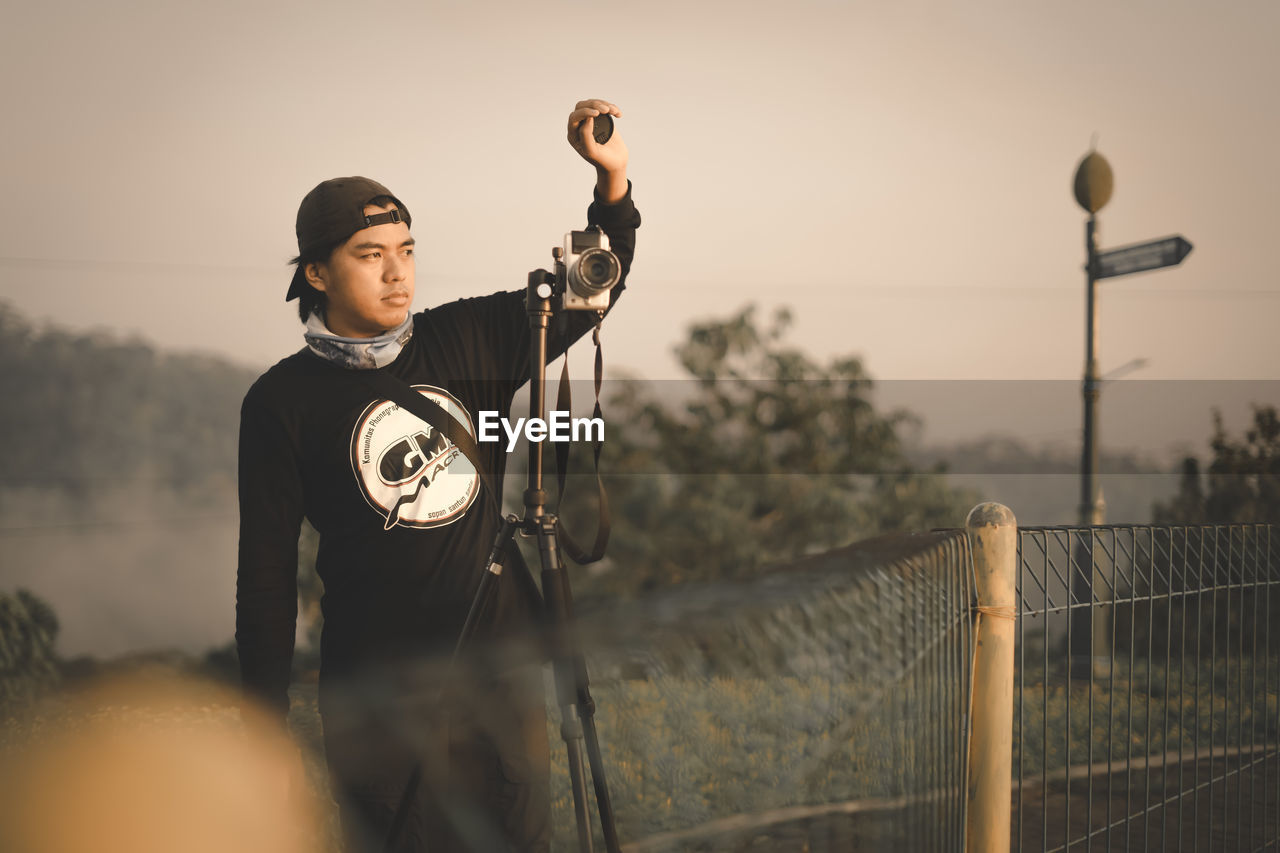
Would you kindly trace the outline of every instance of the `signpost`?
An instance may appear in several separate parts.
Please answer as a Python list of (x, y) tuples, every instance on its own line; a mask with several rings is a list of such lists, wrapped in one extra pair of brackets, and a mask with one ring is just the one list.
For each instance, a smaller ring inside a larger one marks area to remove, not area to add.
[(1096, 213), (1107, 203), (1113, 191), (1113, 175), (1109, 165), (1101, 155), (1092, 149), (1079, 165), (1074, 180), (1074, 194), (1079, 205), (1089, 214), (1085, 229), (1086, 273), (1086, 339), (1083, 389), (1084, 417), (1079, 516), (1081, 528), (1071, 558), (1077, 569), (1071, 572), (1071, 599), (1081, 605), (1070, 612), (1070, 676), (1088, 680), (1111, 671), (1110, 627), (1112, 619), (1107, 578), (1106, 549), (1098, 546), (1096, 527), (1104, 523), (1105, 508), (1097, 482), (1098, 453), (1097, 424), (1101, 381), (1096, 357), (1097, 289), (1098, 280), (1179, 265), (1193, 247), (1181, 234), (1100, 252), (1096, 247)]
[(1095, 277), (1099, 279), (1124, 275), (1178, 265), (1192, 250), (1192, 244), (1180, 235), (1160, 239), (1104, 251), (1097, 254), (1097, 271)]

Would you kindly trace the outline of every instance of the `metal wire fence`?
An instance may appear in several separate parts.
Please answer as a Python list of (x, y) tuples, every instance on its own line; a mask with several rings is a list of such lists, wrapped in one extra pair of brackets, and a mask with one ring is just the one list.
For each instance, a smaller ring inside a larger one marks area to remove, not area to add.
[[(860, 851), (962, 851), (965, 831), (969, 717), (972, 697), (974, 571), (965, 530), (880, 537), (802, 560), (754, 580), (683, 586), (637, 601), (581, 612), (576, 628), (591, 675), (603, 752), (620, 837), (630, 852), (679, 850)], [(548, 690), (552, 767), (553, 850), (576, 850), (569, 782), (552, 690)], [(308, 772), (316, 789), (322, 850), (338, 851), (342, 842), (320, 753), (308, 751)], [(375, 715), (405, 699), (401, 686), (375, 674), (351, 684), (352, 693)], [(292, 729), (318, 748), (320, 724), (314, 684), (295, 685)], [(204, 701), (174, 711), (175, 725), (199, 727), (227, 716), (230, 707)], [(398, 675), (429, 686), (444, 680), (436, 661), (422, 659), (420, 669)], [(409, 745), (425, 742), (428, 732), (412, 720), (409, 732), (387, 730)], [(12, 732), (16, 742), (52, 725), (53, 716)], [(511, 650), (514, 662), (528, 658), (540, 644), (537, 637)], [(403, 724), (402, 715), (384, 715), (389, 727)], [(369, 751), (369, 761), (385, 759), (384, 752)]]
[[(686, 588), (624, 607), (584, 615), (580, 627), (591, 671), (620, 835), (632, 850), (875, 850), (960, 851), (965, 828), (966, 739), (971, 689), (973, 581), (967, 536), (960, 530), (883, 537), (810, 558), (754, 582)], [(559, 839), (572, 838), (567, 778), (553, 766)]]
[(1072, 850), (1265, 850), (1280, 846), (1280, 630), (1269, 626), (1280, 605), (1280, 538), (1269, 524), (1217, 526), (1032, 527), (1019, 529), (1018, 614), (1015, 691), (1012, 849), (1045, 853)]

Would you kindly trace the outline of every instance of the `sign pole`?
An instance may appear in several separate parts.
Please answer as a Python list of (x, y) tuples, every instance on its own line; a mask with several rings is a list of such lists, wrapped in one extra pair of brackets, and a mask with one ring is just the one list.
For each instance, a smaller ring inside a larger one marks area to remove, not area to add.
[(1113, 182), (1110, 166), (1097, 151), (1091, 151), (1080, 164), (1075, 177), (1075, 200), (1090, 214), (1085, 226), (1086, 272), (1086, 317), (1085, 364), (1082, 390), (1084, 411), (1078, 539), (1071, 546), (1071, 574), (1068, 621), (1070, 677), (1090, 681), (1096, 673), (1106, 674), (1110, 666), (1109, 632), (1111, 608), (1100, 603), (1107, 595), (1108, 585), (1100, 570), (1094, 526), (1103, 523), (1104, 509), (1097, 483), (1098, 451), (1098, 407), (1101, 384), (1096, 354), (1097, 338), (1097, 285), (1100, 274), (1096, 214), (1110, 198)]
[(1179, 265), (1193, 247), (1181, 234), (1098, 252), (1096, 213), (1109, 201), (1113, 186), (1113, 176), (1108, 162), (1092, 149), (1079, 165), (1073, 182), (1076, 202), (1089, 214), (1085, 232), (1086, 256), (1086, 344), (1083, 395), (1084, 412), (1078, 542), (1073, 543), (1068, 630), (1071, 677), (1090, 679), (1094, 674), (1105, 675), (1111, 670), (1110, 628), (1112, 616), (1106, 563), (1115, 557), (1097, 544), (1102, 533), (1096, 528), (1104, 523), (1105, 505), (1098, 482), (1098, 411), (1101, 383), (1096, 354), (1097, 308), (1097, 284), (1102, 279)]
[(1079, 511), (1079, 524), (1084, 527), (1103, 523), (1104, 511), (1096, 485), (1096, 475), (1098, 458), (1097, 427), (1097, 411), (1100, 394), (1100, 376), (1096, 355), (1097, 309), (1097, 270), (1096, 217), (1091, 214), (1085, 227), (1087, 298), (1085, 368), (1083, 380), (1083, 397), (1084, 409), (1081, 496)]

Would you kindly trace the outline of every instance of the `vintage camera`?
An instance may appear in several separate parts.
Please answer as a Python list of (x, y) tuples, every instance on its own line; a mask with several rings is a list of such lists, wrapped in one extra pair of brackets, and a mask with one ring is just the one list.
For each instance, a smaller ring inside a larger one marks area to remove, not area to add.
[(568, 232), (563, 249), (556, 247), (552, 252), (556, 259), (557, 287), (563, 294), (563, 307), (567, 310), (585, 310), (602, 311), (608, 309), (610, 300), (608, 293), (620, 280), (622, 274), (620, 261), (610, 250), (608, 237), (598, 229)]

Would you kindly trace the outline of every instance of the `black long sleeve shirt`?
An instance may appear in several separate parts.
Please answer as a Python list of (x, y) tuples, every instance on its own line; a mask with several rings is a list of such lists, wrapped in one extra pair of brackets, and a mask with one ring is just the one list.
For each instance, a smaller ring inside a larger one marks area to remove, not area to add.
[[(235, 633), (244, 688), (270, 707), (285, 715), (297, 617), (297, 544), (303, 516), (320, 534), (316, 570), (324, 584), (320, 684), (366, 665), (449, 645), (459, 634), (499, 524), (471, 462), (424, 423), (372, 390), (355, 370), (327, 361), (305, 348), (274, 365), (253, 384), (243, 401), (239, 453), (240, 530)], [(461, 300), (417, 313), (412, 336), (395, 360), (380, 370), (406, 381), (476, 431), (479, 411), (496, 411), (507, 418), (515, 392), (528, 379), (530, 331), (523, 289)], [(588, 222), (605, 230), (625, 278), (611, 293), (614, 303), (624, 288), (640, 218), (628, 193), (616, 204), (595, 201), (588, 209)], [(566, 312), (565, 324), (552, 323), (548, 359), (556, 357), (595, 323), (594, 312)], [(529, 609), (513, 583), (500, 583), (490, 620), (501, 620)], [(478, 445), (499, 490), (506, 461), (505, 440)]]

